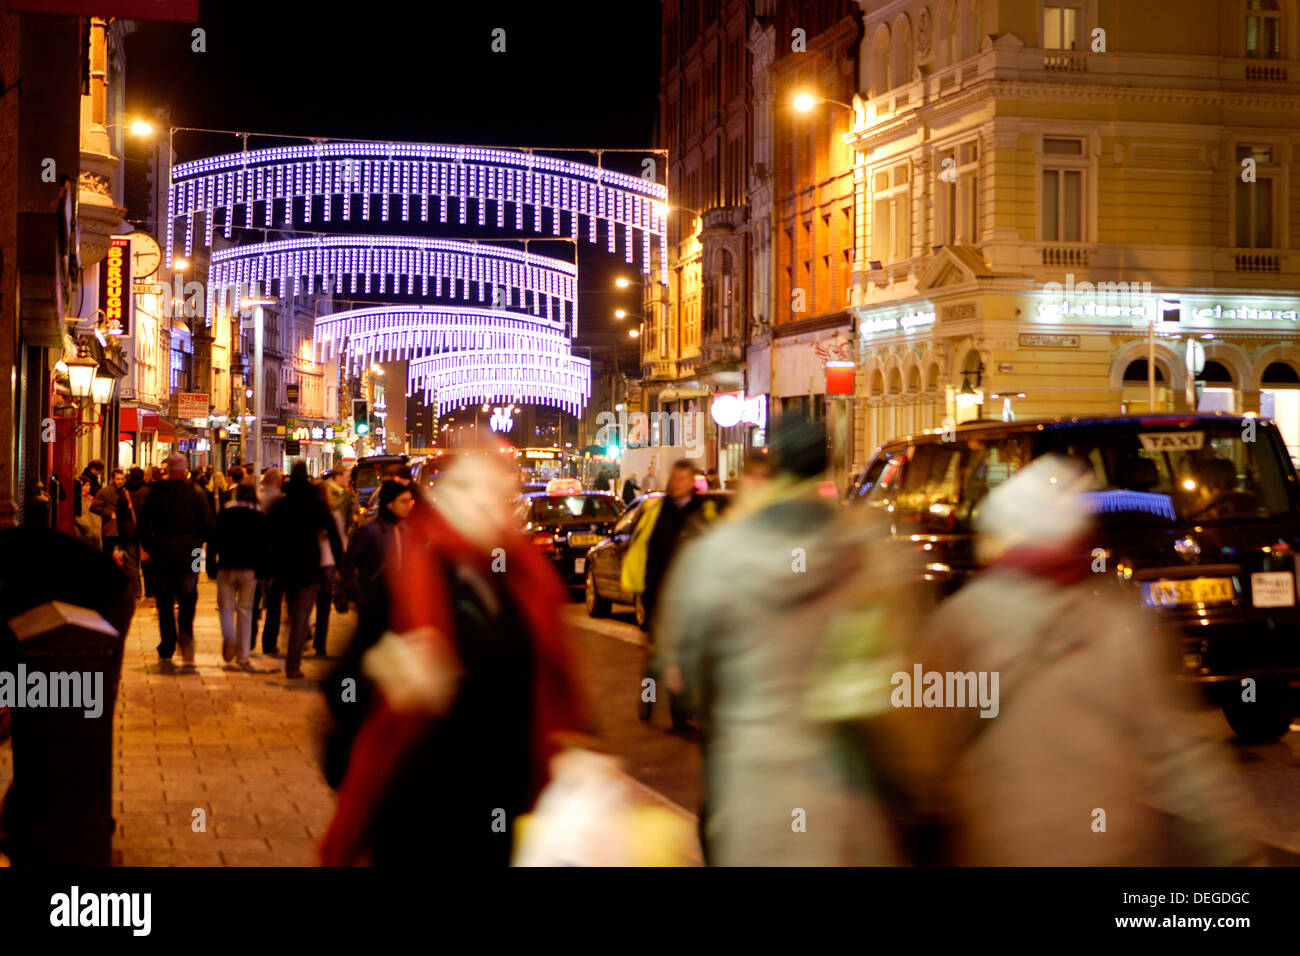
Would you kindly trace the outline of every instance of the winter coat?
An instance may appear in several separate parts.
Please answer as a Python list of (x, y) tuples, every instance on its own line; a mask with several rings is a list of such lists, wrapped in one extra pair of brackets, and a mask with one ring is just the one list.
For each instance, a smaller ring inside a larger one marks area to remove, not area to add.
[(119, 500), (122, 490), (114, 487), (111, 481), (102, 487), (96, 495), (90, 507), (91, 512), (99, 516), (102, 521), (101, 536), (111, 538), (118, 536), (118, 522), (117, 517)]
[(1218, 745), (1189, 732), (1169, 674), (1170, 648), (1163, 646), (1130, 596), (1090, 575), (1070, 585), (1022, 569), (993, 567), (941, 604), (913, 658), (927, 671), (998, 673), (998, 716), (982, 719), (975, 710), (947, 707), (923, 712), (933, 722), (929, 735), (942, 756), (933, 773), (951, 831), (949, 862), (965, 865), (1083, 866), (1088, 865), (1230, 864), (1243, 861), (1250, 851), (1233, 828), (1246, 818)]
[(233, 502), (218, 513), (216, 520), (217, 533), (214, 546), (218, 570), (240, 570), (251, 569), (257, 572), (259, 577), (266, 577), (269, 552), (269, 544), (267, 536), (268, 517), (253, 505), (241, 502)]
[(806, 487), (757, 509), (725, 516), (708, 533), (684, 545), (667, 573), (654, 628), (660, 674), (673, 664), (680, 667), (688, 695), (696, 696), (705, 724), (705, 836), (709, 861), (718, 865), (883, 865), (900, 858), (883, 806), (866, 785), (857, 762), (836, 725), (807, 715), (813, 661), (828, 627), (858, 593), (855, 583), (889, 575), (866, 560), (861, 530), (849, 524), (836, 507)]
[(321, 531), (327, 535), (329, 548), (336, 564), (343, 566), (344, 550), (334, 517), (320, 497), (316, 487), (308, 483), (299, 488), (291, 484), (286, 494), (272, 505), (268, 514), (268, 532), (270, 540), (270, 571), (272, 577), (285, 591), (319, 582), (321, 573)]
[(194, 552), (213, 539), (216, 528), (212, 511), (202, 490), (189, 480), (169, 479), (151, 485), (139, 518), (139, 541), (156, 565), (169, 566), (172, 570), (181, 571), (192, 567), (196, 556)]

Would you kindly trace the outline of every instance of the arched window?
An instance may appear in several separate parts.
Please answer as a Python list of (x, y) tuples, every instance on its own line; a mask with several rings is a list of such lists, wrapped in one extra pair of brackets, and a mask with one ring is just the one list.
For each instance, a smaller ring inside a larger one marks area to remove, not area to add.
[(1233, 381), (1231, 374), (1222, 363), (1215, 361), (1207, 361), (1201, 373), (1198, 377), (1207, 384), (1224, 385), (1231, 385)]
[(937, 67), (941, 69), (952, 65), (958, 61), (959, 52), (955, 0), (943, 0), (940, 6), (937, 28)]
[(1282, 21), (1280, 8), (1276, 0), (1246, 0), (1244, 33), (1245, 43), (1245, 57), (1277, 59), (1282, 57), (1281, 46)]
[(912, 43), (910, 23), (905, 15), (901, 15), (895, 20), (892, 47), (891, 89), (910, 83), (912, 72)]
[(888, 27), (881, 24), (876, 30), (872, 43), (870, 70), (870, 97), (876, 97), (882, 95), (890, 89), (889, 76), (890, 46), (890, 35)]
[[(1123, 373), (1123, 382), (1128, 383), (1141, 383), (1145, 384), (1148, 380), (1148, 371), (1146, 359), (1131, 361)], [(1164, 374), (1158, 363), (1155, 370), (1155, 382), (1164, 383)]]

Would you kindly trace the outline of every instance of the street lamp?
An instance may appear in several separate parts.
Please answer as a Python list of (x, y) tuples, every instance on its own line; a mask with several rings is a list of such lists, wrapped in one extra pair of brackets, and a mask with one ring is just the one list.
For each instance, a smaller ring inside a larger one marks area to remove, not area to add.
[(90, 356), (84, 344), (79, 347), (78, 355), (66, 363), (68, 371), (70, 391), (74, 398), (84, 399), (90, 397), (93, 391), (95, 374), (98, 367), (98, 362)]
[(264, 415), (264, 372), (263, 368), (264, 334), (264, 306), (277, 304), (278, 300), (274, 295), (244, 298), (243, 303), (245, 311), (249, 305), (254, 306), (254, 399), (253, 446), (250, 464), (252, 473), (255, 477), (259, 475), (262, 453), (262, 431)]
[(91, 384), (91, 398), (95, 404), (104, 405), (111, 403), (114, 384), (114, 379), (110, 376), (100, 374), (96, 371)]
[(855, 108), (851, 105), (834, 99), (816, 96), (806, 91), (795, 96), (792, 102), (793, 107), (802, 112), (808, 112), (821, 103), (830, 103), (856, 113)]
[(621, 289), (627, 288), (630, 284), (629, 280), (623, 276), (619, 276), (615, 281), (616, 286)]

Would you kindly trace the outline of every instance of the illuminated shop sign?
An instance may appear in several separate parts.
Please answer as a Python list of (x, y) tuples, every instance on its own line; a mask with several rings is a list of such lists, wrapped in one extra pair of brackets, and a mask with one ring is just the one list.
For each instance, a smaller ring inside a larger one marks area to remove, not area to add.
[(899, 317), (868, 319), (862, 320), (859, 325), (859, 335), (868, 335), (899, 330), (906, 332), (919, 327), (933, 325), (936, 320), (936, 313), (932, 311), (922, 311), (905, 314)]
[(131, 334), (132, 283), (130, 259), (130, 237), (114, 236), (111, 240), (101, 271), (100, 293), (102, 306), (109, 333), (116, 336), (127, 336)]
[(1178, 313), (1181, 319), (1265, 321), (1297, 321), (1298, 311), (1294, 309), (1283, 310), (1251, 307), (1241, 303), (1216, 303), (1212, 306), (1196, 307), (1173, 300), (1161, 299), (1146, 303), (1114, 304), (1094, 300), (1078, 301), (1045, 302), (1038, 305), (1037, 314), (1041, 317), (1074, 316), (1080, 317), (1161, 319), (1171, 312)]

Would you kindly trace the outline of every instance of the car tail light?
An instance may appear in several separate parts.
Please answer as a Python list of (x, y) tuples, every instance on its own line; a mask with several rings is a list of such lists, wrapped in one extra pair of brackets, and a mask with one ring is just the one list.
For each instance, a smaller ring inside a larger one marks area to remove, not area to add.
[(555, 546), (554, 539), (550, 533), (534, 535), (532, 540), (535, 547), (541, 552), (555, 552)]

